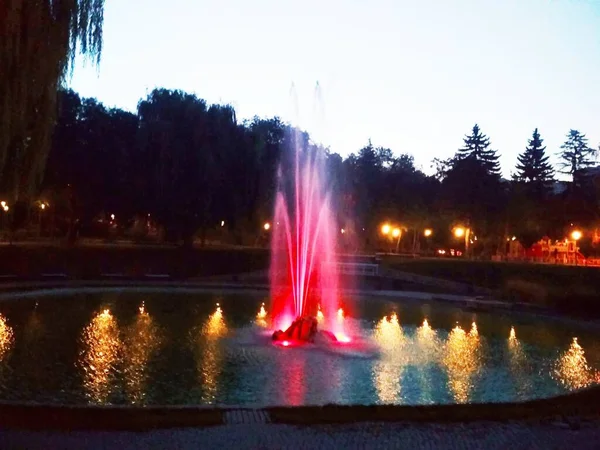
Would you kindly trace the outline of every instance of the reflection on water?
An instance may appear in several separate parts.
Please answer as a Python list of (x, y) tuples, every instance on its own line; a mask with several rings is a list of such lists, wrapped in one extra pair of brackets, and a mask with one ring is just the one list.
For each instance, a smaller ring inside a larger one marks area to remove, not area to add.
[(203, 325), (201, 335), (199, 336), (198, 347), (200, 350), (200, 357), (196, 357), (196, 366), (202, 390), (201, 399), (204, 404), (214, 404), (217, 398), (218, 393), (219, 379), (222, 369), (224, 354), (223, 349), (218, 340), (227, 335), (228, 329), (224, 319), (223, 312), (218, 302), (217, 307), (214, 313), (211, 314)]
[(415, 354), (415, 358), (418, 364), (423, 365), (439, 361), (440, 353), (443, 346), (436, 330), (433, 329), (429, 324), (427, 319), (424, 319), (423, 324), (417, 328), (416, 335), (416, 343), (418, 350)]
[(146, 310), (143, 302), (133, 323), (128, 328), (125, 333), (125, 343), (123, 355), (124, 368), (125, 390), (131, 403), (136, 404), (144, 403), (148, 373), (147, 372), (147, 364), (153, 354), (161, 346), (161, 341), (158, 329), (149, 313)]
[(514, 384), (515, 382), (517, 395), (519, 399), (526, 399), (532, 387), (531, 378), (527, 372), (527, 357), (522, 344), (517, 337), (514, 325), (510, 330), (507, 345), (508, 347), (509, 367)]
[[(305, 396), (307, 379), (305, 379), (306, 359), (304, 354), (299, 354), (285, 362), (281, 360), (279, 366), (282, 371), (278, 374), (280, 379), (276, 382), (281, 383), (283, 394), (283, 403), (294, 406), (299, 406), (303, 404)], [(288, 351), (283, 349), (280, 351)]]
[[(387, 403), (413, 404), (514, 401), (557, 395), (599, 382), (600, 347), (593, 333), (580, 330), (579, 340), (573, 338), (572, 330), (540, 321), (528, 322), (521, 320), (512, 328), (511, 318), (501, 315), (494, 317), (478, 314), (476, 324), (472, 324), (471, 314), (448, 314), (433, 308), (425, 314), (421, 307), (372, 303), (365, 305), (364, 320), (345, 319), (345, 330), (351, 327), (356, 338), (340, 352), (328, 347), (284, 348), (270, 344), (267, 329), (258, 330), (251, 322), (271, 319), (260, 295), (251, 303), (244, 297), (238, 303), (223, 297), (199, 297), (198, 301), (176, 301), (163, 295), (137, 294), (130, 298), (119, 296), (115, 307), (105, 310), (98, 306), (115, 303), (115, 298), (81, 297), (65, 312), (60, 308), (43, 306), (34, 311), (34, 301), (14, 302), (0, 310), (5, 316), (0, 315), (0, 399), (57, 403), (178, 404), (222, 404), (231, 405), (278, 404), (282, 405), (327, 403), (360, 404)], [(364, 356), (363, 345), (378, 350)], [(545, 333), (551, 336), (555, 346), (546, 345)], [(213, 306), (216, 300), (231, 307)], [(337, 311), (333, 309), (331, 319), (337, 320)], [(182, 336), (193, 339), (182, 344)]]
[(7, 365), (8, 356), (13, 346), (14, 342), (14, 335), (12, 327), (8, 323), (5, 317), (0, 313), (0, 377), (4, 380), (4, 376), (5, 369)]
[(469, 399), (471, 391), (473, 387), (473, 378), (480, 368), (481, 364), (480, 345), (480, 341), (478, 331), (474, 322), (468, 335), (458, 324), (450, 333), (444, 351), (443, 362), (447, 370), (449, 381), (448, 381), (450, 389), (457, 403), (466, 403)]
[(555, 365), (554, 372), (554, 377), (565, 386), (570, 389), (579, 389), (587, 387), (594, 382), (597, 377), (589, 366), (583, 350), (576, 337), (574, 337), (568, 350), (562, 354)]
[(4, 360), (7, 355), (11, 349), (14, 341), (14, 335), (12, 327), (8, 324), (6, 318), (0, 313), (0, 361)]
[(268, 325), (266, 318), (267, 318), (267, 312), (265, 308), (265, 304), (264, 301), (261, 305), (259, 312), (257, 313), (256, 320), (256, 324), (261, 327), (266, 328)]
[(117, 370), (117, 364), (122, 345), (119, 335), (118, 324), (108, 309), (96, 315), (83, 331), (81, 339), (82, 347), (80, 352), (79, 365), (83, 373), (83, 385), (89, 398), (93, 402), (102, 404), (108, 402), (109, 397), (115, 388), (114, 380)]
[(508, 346), (511, 369), (515, 372), (520, 371), (526, 363), (526, 355), (522, 346), (521, 342), (517, 339), (516, 334), (514, 327), (511, 328), (508, 340)]
[(405, 338), (396, 313), (394, 313), (388, 318), (387, 316), (381, 319), (376, 326), (374, 336), (382, 351), (381, 359), (373, 366), (373, 374), (374, 382), (380, 403), (399, 403), (401, 396), (401, 380), (402, 372), (406, 362), (406, 354), (404, 350)]

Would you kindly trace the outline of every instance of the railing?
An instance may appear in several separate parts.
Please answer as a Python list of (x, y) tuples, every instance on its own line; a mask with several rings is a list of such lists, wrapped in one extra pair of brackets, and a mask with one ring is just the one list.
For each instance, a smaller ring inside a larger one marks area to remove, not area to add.
[(377, 276), (379, 272), (379, 264), (359, 263), (323, 263), (322, 266), (329, 268), (333, 268), (334, 271), (339, 274), (353, 275), (370, 276)]

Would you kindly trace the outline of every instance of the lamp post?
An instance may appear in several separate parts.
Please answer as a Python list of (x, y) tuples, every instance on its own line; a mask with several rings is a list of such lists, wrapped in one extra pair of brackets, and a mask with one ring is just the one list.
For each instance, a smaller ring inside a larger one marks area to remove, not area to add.
[(383, 236), (389, 236), (390, 240), (396, 239), (395, 253), (399, 253), (399, 247), (403, 232), (406, 228), (399, 226), (393, 226), (388, 223), (386, 223), (381, 226), (381, 232)]
[(582, 237), (583, 236), (582, 232), (578, 230), (575, 230), (571, 232), (571, 238), (575, 241), (574, 254), (575, 258), (574, 258), (576, 267), (578, 264), (578, 242)]
[(454, 233), (455, 237), (459, 238), (463, 238), (464, 236), (465, 252), (465, 256), (468, 256), (469, 252), (470, 235), (471, 231), (468, 227), (459, 226), (454, 228)]
[(38, 237), (41, 237), (42, 225), (42, 219), (43, 213), (48, 205), (44, 202), (40, 202), (39, 204), (40, 212), (39, 210), (38, 223)]
[(395, 253), (399, 253), (399, 246), (402, 235), (402, 229), (397, 227), (398, 228), (394, 228), (392, 232), (392, 236), (395, 238), (397, 238), (396, 245)]
[(433, 233), (432, 229), (428, 228), (426, 228), (425, 230), (424, 228), (423, 234), (426, 239), (426, 248), (427, 254), (430, 250), (430, 237), (431, 237)]

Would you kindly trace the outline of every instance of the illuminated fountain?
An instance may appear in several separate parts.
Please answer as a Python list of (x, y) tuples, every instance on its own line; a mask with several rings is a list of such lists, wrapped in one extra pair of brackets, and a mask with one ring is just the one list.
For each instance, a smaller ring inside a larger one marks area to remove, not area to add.
[(305, 142), (301, 142), (301, 134), (295, 130), (293, 154), (289, 161), (283, 161), (278, 173), (278, 189), (276, 197), (274, 223), (271, 246), (271, 318), (274, 329), (273, 340), (282, 343), (300, 343), (314, 340), (317, 335), (317, 325), (325, 331), (320, 332), (333, 342), (349, 341), (343, 330), (343, 320), (339, 320), (337, 313), (340, 309), (339, 280), (336, 268), (335, 242), (337, 229), (331, 207), (331, 199), (326, 187), (325, 153)]

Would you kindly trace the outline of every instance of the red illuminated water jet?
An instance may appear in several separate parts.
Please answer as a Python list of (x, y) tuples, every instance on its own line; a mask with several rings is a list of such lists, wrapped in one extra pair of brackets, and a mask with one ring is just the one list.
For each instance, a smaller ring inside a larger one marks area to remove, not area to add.
[(324, 313), (320, 326), (327, 331), (326, 336), (333, 340), (339, 340), (334, 336), (344, 336), (343, 323), (335, 316), (339, 308), (339, 279), (336, 267), (335, 243), (338, 229), (332, 212), (330, 195), (326, 187), (325, 152), (310, 145), (299, 132), (295, 132), (292, 157), (283, 161), (278, 172), (278, 188), (276, 196), (274, 220), (272, 229), (270, 278), (271, 286), (271, 307), (272, 321), (275, 331), (272, 339), (288, 347), (291, 343), (313, 341), (317, 333), (317, 313), (321, 307)]

